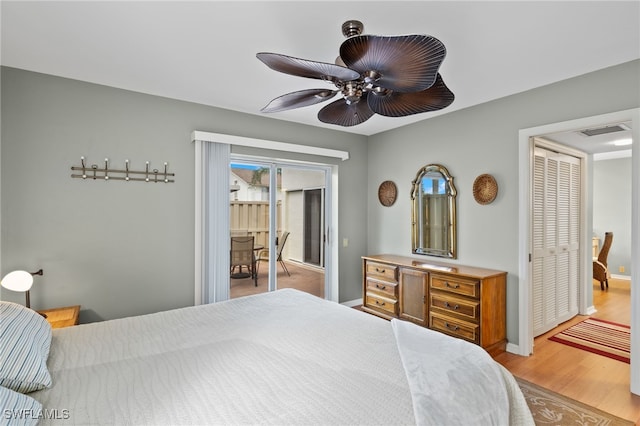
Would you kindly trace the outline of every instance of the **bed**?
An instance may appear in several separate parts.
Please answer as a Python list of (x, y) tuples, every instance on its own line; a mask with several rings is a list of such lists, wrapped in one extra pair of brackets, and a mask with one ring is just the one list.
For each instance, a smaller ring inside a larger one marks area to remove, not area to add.
[[(514, 377), (478, 346), (399, 320), (388, 321), (293, 289), (283, 289), (274, 292), (235, 299), (229, 301), (53, 330), (49, 329), (50, 343), (46, 349), (46, 332), (33, 346), (42, 351), (32, 363), (48, 373), (50, 378), (28, 379), (41, 382), (30, 388), (7, 390), (6, 370), (3, 365), (3, 421), (13, 418), (44, 425), (89, 424), (111, 425), (218, 424), (382, 424), (448, 424), (534, 424), (527, 406)], [(16, 322), (4, 318), (3, 333)], [(2, 335), (3, 353), (7, 354), (7, 339)], [(26, 399), (23, 410), (16, 399)]]

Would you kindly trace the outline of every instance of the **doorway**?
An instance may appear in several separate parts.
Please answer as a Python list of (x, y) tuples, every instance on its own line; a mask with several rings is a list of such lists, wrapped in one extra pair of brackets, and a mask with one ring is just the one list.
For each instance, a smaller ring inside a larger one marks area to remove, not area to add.
[[(526, 356), (533, 354), (533, 335), (531, 315), (531, 295), (530, 291), (531, 267), (530, 233), (531, 229), (531, 203), (530, 190), (531, 182), (530, 173), (532, 161), (532, 146), (529, 140), (533, 137), (561, 132), (595, 128), (612, 123), (628, 122), (632, 124), (632, 146), (638, 152), (640, 137), (640, 108), (629, 110), (520, 130), (519, 137), (520, 200), (519, 205), (520, 216), (519, 239), (519, 337), (518, 346), (507, 347), (510, 352)], [(579, 308), (581, 314), (589, 315), (593, 313), (591, 303), (593, 292), (593, 285), (591, 279), (592, 249), (591, 250), (592, 220), (591, 212), (587, 206), (591, 201), (589, 193), (583, 209), (587, 215), (581, 230), (580, 250), (582, 266), (580, 274), (580, 293)], [(631, 256), (636, 259), (640, 251), (640, 217), (640, 159), (636, 154), (632, 159), (632, 212), (631, 235)], [(631, 393), (640, 394), (640, 337), (637, 327), (632, 327), (631, 336), (631, 362), (630, 383)], [(638, 306), (640, 306), (640, 294), (631, 290), (631, 324), (638, 324)], [(591, 159), (587, 157), (587, 181), (591, 186)], [(635, 267), (631, 275), (632, 282), (638, 282), (640, 275)]]

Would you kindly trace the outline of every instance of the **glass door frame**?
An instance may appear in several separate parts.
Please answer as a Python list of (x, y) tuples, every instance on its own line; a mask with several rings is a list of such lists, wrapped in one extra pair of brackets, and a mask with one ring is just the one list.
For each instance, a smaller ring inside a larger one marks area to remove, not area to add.
[[(288, 160), (274, 159), (266, 157), (230, 153), (229, 171), (232, 163), (252, 165), (269, 168), (269, 234), (268, 247), (269, 253), (276, 253), (277, 219), (276, 215), (277, 205), (277, 170), (283, 168), (295, 168), (299, 170), (305, 170), (319, 172), (324, 172), (324, 217), (322, 253), (330, 253), (330, 246), (333, 242), (331, 238), (331, 230), (334, 226), (332, 217), (333, 203), (337, 198), (333, 198), (332, 184), (334, 180), (334, 166), (327, 164)], [(324, 298), (332, 301), (334, 296), (330, 280), (333, 275), (333, 256), (325, 256), (324, 275)], [(277, 283), (277, 263), (275, 256), (271, 256), (268, 265), (268, 291), (275, 291)]]

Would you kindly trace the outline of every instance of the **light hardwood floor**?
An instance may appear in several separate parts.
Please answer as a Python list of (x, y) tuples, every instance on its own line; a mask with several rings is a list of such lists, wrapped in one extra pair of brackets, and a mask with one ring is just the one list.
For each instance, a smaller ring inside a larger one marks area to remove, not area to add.
[[(534, 352), (532, 356), (526, 357), (505, 353), (497, 356), (496, 360), (510, 370), (514, 375), (609, 413), (640, 424), (640, 396), (631, 394), (629, 389), (630, 365), (626, 363), (548, 340), (550, 336), (588, 317), (578, 316), (545, 334), (534, 339)], [(601, 291), (599, 284), (594, 281), (594, 305), (597, 311), (592, 317), (630, 325), (630, 281), (625, 280), (611, 279), (608, 291)]]

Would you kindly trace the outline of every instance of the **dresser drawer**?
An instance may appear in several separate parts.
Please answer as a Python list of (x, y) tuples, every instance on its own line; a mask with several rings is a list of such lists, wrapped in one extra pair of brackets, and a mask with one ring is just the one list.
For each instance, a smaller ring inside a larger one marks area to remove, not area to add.
[(398, 275), (397, 276), (398, 267), (394, 265), (390, 265), (381, 263), (372, 262), (368, 261), (370, 262), (366, 262), (366, 273), (367, 277), (377, 278), (377, 279), (396, 283)]
[(390, 299), (367, 292), (366, 297), (366, 307), (374, 308), (386, 312), (394, 316), (398, 315), (397, 314), (398, 302), (394, 299)]
[(430, 308), (448, 315), (449, 314), (455, 315), (460, 317), (463, 319), (472, 321), (476, 323), (479, 321), (480, 311), (479, 306), (479, 302), (475, 302), (459, 298), (454, 297), (444, 293), (438, 293), (432, 292), (430, 298)]
[(375, 279), (367, 278), (366, 282), (367, 286), (366, 293), (372, 292), (376, 292), (396, 300), (398, 297), (398, 291), (397, 293), (398, 284), (386, 281), (382, 281)]
[(480, 283), (476, 280), (467, 280), (462, 278), (431, 274), (430, 287), (433, 289), (441, 290), (465, 296), (476, 298), (480, 298)]
[(479, 344), (479, 326), (460, 320), (445, 316), (441, 316), (435, 313), (430, 314), (429, 328), (446, 333), (455, 337), (459, 337), (474, 343)]

